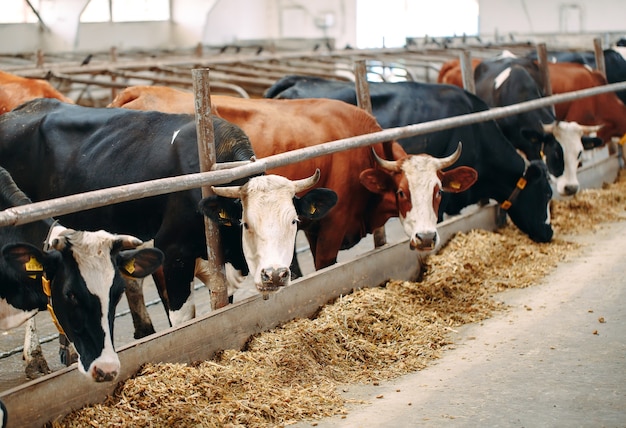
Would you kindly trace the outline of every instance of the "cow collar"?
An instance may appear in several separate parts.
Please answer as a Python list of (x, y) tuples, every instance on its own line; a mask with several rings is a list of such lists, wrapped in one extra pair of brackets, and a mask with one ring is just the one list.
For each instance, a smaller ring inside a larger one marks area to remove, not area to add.
[(64, 331), (59, 322), (55, 314), (54, 310), (52, 306), (51, 295), (51, 282), (46, 278), (45, 273), (42, 278), (42, 288), (45, 294), (48, 298), (47, 309), (51, 316), (52, 320), (58, 331), (61, 335), (65, 335)]
[[(52, 320), (58, 331), (61, 335), (65, 335), (64, 331), (59, 322), (52, 306), (51, 291), (51, 282), (46, 276), (44, 271), (41, 278), (42, 282), (42, 287), (44, 294), (48, 297), (47, 309), (50, 314)], [(49, 251), (50, 247), (50, 242), (49, 242), (52, 231), (58, 223), (56, 219), (49, 229), (48, 234), (44, 243), (44, 251)]]
[(504, 201), (500, 205), (503, 210), (508, 210), (512, 205), (515, 200), (518, 196), (521, 191), (526, 187), (527, 181), (525, 177), (526, 173), (524, 173), (524, 176), (520, 177), (516, 184), (516, 186), (510, 196)]

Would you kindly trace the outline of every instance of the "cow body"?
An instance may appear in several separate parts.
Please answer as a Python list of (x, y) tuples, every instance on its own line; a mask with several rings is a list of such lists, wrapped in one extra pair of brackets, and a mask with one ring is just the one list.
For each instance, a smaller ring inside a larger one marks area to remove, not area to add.
[[(337, 205), (325, 218), (301, 224), (309, 241), (317, 270), (335, 263), (339, 250), (350, 248), (375, 229), (384, 225), (389, 218), (399, 216), (411, 241), (412, 248), (423, 251), (432, 251), (439, 241), (436, 230), (439, 190), (462, 191), (475, 181), (475, 172), (466, 168), (449, 172), (447, 176), (439, 171), (443, 168), (441, 161), (427, 156), (408, 156), (395, 141), (372, 145), (379, 157), (401, 162), (390, 166), (394, 171), (386, 170), (378, 163), (369, 147), (348, 150), (273, 169), (268, 172), (297, 180), (319, 169), (324, 172), (317, 186), (331, 189), (337, 193)], [(258, 158), (332, 141), (379, 131), (380, 127), (374, 117), (361, 109), (338, 101), (321, 99), (295, 100), (246, 99), (224, 96), (212, 96), (211, 101), (216, 114), (241, 127), (248, 135)], [(174, 97), (191, 102), (190, 94), (161, 87), (131, 87), (123, 91), (111, 105), (131, 108), (160, 109), (159, 104), (171, 103)], [(459, 187), (454, 189), (449, 185), (456, 173)], [(456, 147), (440, 157), (449, 155), (455, 151)]]
[(73, 103), (72, 100), (61, 93), (44, 80), (26, 78), (12, 74), (0, 71), (0, 114), (5, 113), (28, 101), (38, 98), (53, 98), (68, 103)]
[[(606, 78), (609, 83), (616, 83), (626, 81), (626, 60), (620, 51), (624, 48), (617, 47), (603, 50), (603, 55), (606, 73)], [(588, 66), (593, 69), (597, 68), (595, 53), (591, 51), (582, 51), (578, 52), (566, 51), (561, 52), (557, 51), (551, 51), (547, 53), (547, 60), (554, 63), (561, 62), (577, 63)], [(626, 104), (626, 90), (614, 92), (622, 102)], [(537, 57), (535, 51), (527, 56), (535, 61)]]
[[(189, 115), (171, 115), (155, 112), (136, 112), (123, 109), (104, 109), (88, 108), (61, 103), (56, 100), (39, 99), (31, 102), (0, 117), (0, 163), (10, 171), (18, 185), (34, 200), (44, 200), (92, 190), (155, 179), (199, 172), (195, 118)], [(172, 323), (176, 324), (193, 316), (195, 307), (189, 298), (196, 257), (206, 257), (203, 216), (196, 207), (201, 198), (200, 188), (132, 201), (62, 216), (60, 220), (73, 228), (89, 230), (104, 229), (119, 233), (131, 233), (143, 240), (154, 239), (154, 245), (165, 253), (163, 273), (168, 295), (162, 296)], [(237, 128), (218, 118), (214, 118), (217, 160), (221, 162), (250, 159), (254, 154), (245, 135)], [(224, 250), (224, 258), (237, 268), (248, 273), (241, 247), (241, 231), (237, 228), (220, 229)]]
[[(30, 318), (39, 310), (45, 310), (50, 302), (55, 317), (67, 338), (75, 345), (79, 358), (79, 370), (94, 381), (109, 381), (114, 379), (119, 371), (119, 360), (113, 346), (113, 323), (116, 306), (124, 289), (124, 275), (140, 278), (150, 274), (160, 266), (164, 255), (159, 250), (149, 249), (126, 251), (141, 244), (140, 239), (127, 235), (114, 235), (104, 231), (89, 232), (72, 230), (59, 225), (48, 219), (13, 227), (0, 227), (0, 245), (2, 253), (0, 260), (0, 330), (15, 328)], [(29, 199), (16, 185), (7, 171), (0, 167), (0, 210), (31, 203)], [(46, 251), (39, 247), (44, 243), (50, 247)], [(44, 284), (49, 281), (49, 288)]]
[[(610, 141), (612, 137), (622, 137), (626, 132), (626, 107), (614, 92), (592, 96), (555, 105), (555, 116), (557, 121), (574, 122), (584, 126), (602, 126), (596, 134), (604, 143)], [(566, 62), (547, 62), (550, 78), (550, 82), (553, 94), (559, 94), (604, 85), (608, 82), (601, 73), (591, 70), (588, 65)], [(453, 84), (462, 88), (462, 73), (458, 60), (453, 60), (443, 66), (438, 77), (438, 82)], [(475, 70), (481, 60), (473, 60), (472, 64)]]
[[(539, 161), (532, 162), (527, 171), (523, 159), (505, 137), (495, 122), (489, 121), (399, 140), (407, 153), (427, 153), (433, 156), (441, 156), (451, 151), (459, 141), (463, 142), (463, 153), (455, 165), (470, 166), (478, 172), (478, 181), (468, 191), (447, 195), (441, 205), (440, 218), (443, 213), (456, 214), (463, 208), (484, 199), (491, 198), (505, 203), (513, 192), (520, 178), (530, 173), (534, 179), (524, 190), (515, 193), (517, 198), (508, 211), (513, 222), (533, 239), (542, 242), (549, 241), (552, 237), (548, 209), (551, 192), (545, 167)], [(455, 86), (426, 84), (411, 82), (370, 83), (370, 93), (374, 115), (383, 128), (397, 127), (486, 110), (488, 106), (478, 98)], [(356, 97), (354, 84), (307, 77), (290, 76), (279, 81), (267, 91), (266, 95), (285, 99), (320, 97), (339, 99), (356, 105)]]

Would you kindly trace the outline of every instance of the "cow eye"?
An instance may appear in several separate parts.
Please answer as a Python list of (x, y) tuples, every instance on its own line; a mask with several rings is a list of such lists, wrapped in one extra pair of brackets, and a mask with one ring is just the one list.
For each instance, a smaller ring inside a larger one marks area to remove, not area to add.
[(400, 198), (405, 198), (405, 195), (402, 189), (398, 189), (397, 192), (397, 196)]
[(298, 220), (297, 218), (296, 218), (292, 220), (291, 224), (293, 225), (297, 224)]
[(243, 225), (244, 229), (248, 230), (249, 228), (249, 226), (247, 222), (243, 222)]

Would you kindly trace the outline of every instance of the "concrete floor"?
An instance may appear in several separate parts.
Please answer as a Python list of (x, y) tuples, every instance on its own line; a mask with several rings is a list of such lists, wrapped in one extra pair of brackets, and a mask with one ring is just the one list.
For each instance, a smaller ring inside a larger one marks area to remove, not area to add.
[(525, 289), (510, 290), (499, 295), (511, 308), (478, 325), (463, 326), (454, 337), (456, 348), (445, 352), (438, 362), (423, 370), (377, 386), (347, 386), (343, 388), (347, 397), (366, 400), (368, 404), (352, 405), (347, 416), (300, 423), (296, 427), (404, 427), (626, 427), (626, 271), (623, 260), (626, 255), (626, 221), (604, 227), (595, 233), (576, 239), (585, 244), (582, 255), (562, 264), (539, 285)]

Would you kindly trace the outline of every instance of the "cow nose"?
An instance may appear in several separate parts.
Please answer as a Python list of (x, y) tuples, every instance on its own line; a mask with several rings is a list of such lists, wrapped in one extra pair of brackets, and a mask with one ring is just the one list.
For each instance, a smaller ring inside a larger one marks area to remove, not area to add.
[(285, 267), (279, 268), (267, 268), (261, 270), (261, 279), (264, 284), (271, 284), (276, 287), (288, 285), (291, 275), (290, 269)]
[(108, 364), (103, 362), (103, 363), (94, 366), (92, 371), (93, 379), (97, 382), (108, 382), (113, 380), (117, 377), (118, 373), (118, 368), (119, 368), (117, 364)]
[(421, 250), (430, 250), (434, 249), (436, 242), (437, 234), (436, 231), (431, 232), (415, 233), (415, 239), (411, 241), (411, 249), (416, 250), (414, 249)]
[(564, 187), (564, 193), (566, 196), (570, 196), (576, 194), (579, 188), (579, 186), (577, 185), (567, 185), (565, 186)]

